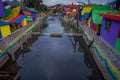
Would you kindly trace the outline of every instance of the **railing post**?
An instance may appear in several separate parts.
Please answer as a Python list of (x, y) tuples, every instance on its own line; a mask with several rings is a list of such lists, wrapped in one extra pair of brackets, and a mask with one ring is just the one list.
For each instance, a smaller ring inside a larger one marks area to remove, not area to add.
[(8, 52), (7, 54), (9, 57), (10, 58), (14, 61), (15, 61), (15, 58), (14, 53), (12, 53)]
[(79, 33), (79, 29), (78, 26), (79, 28), (79, 23), (77, 18), (77, 33)]

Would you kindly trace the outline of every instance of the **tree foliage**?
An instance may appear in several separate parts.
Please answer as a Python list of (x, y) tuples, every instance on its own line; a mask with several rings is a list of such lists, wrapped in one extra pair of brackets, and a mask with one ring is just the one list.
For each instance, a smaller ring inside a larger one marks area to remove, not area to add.
[(41, 4), (40, 8), (39, 6), (40, 11), (47, 11), (48, 10), (46, 5), (45, 4)]
[(27, 7), (34, 8), (39, 11), (46, 11), (47, 10), (47, 6), (45, 4), (41, 4), (44, 2), (41, 0), (24, 0), (24, 3)]

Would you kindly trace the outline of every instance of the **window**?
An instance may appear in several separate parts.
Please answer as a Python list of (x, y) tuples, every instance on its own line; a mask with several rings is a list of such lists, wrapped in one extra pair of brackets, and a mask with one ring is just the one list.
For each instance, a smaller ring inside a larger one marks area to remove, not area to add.
[(108, 33), (110, 30), (111, 24), (111, 20), (106, 20), (105, 29)]

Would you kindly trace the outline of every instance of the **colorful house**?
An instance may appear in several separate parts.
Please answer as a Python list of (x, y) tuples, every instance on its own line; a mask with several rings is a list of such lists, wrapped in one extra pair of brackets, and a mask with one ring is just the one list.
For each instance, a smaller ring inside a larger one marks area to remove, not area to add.
[(90, 19), (91, 21), (90, 15), (92, 8), (91, 6), (87, 5), (83, 7), (81, 13), (82, 14), (78, 16), (81, 17), (80, 21), (84, 23), (88, 26), (90, 26)]
[(91, 20), (90, 24), (91, 22), (90, 27), (90, 28), (99, 35), (100, 35), (100, 29), (101, 31), (100, 27), (101, 29), (102, 17), (98, 15), (101, 13), (106, 13), (111, 11), (110, 9), (109, 11), (109, 6), (105, 6), (97, 5), (96, 6), (92, 6), (92, 10), (91, 15), (92, 13)]
[(76, 14), (76, 9), (72, 9), (74, 10), (67, 10), (64, 12), (65, 18), (71, 18), (75, 16)]
[(29, 21), (33, 20), (32, 21), (36, 20), (37, 16), (37, 11), (35, 9), (31, 9), (27, 7), (23, 7), (25, 8), (21, 8), (22, 13), (28, 15), (27, 20)]
[(17, 8), (13, 8), (12, 10), (5, 10), (6, 14), (5, 12), (6, 16), (6, 17), (1, 20), (8, 21), (9, 21), (19, 15), (20, 11), (20, 7), (15, 7)]
[(100, 34), (100, 38), (101, 37), (113, 47), (116, 48), (120, 53), (120, 15), (112, 14), (101, 14), (99, 15), (103, 17), (102, 26)]
[(0, 21), (0, 38), (3, 38), (11, 34), (10, 25), (12, 23), (8, 22)]
[(64, 10), (62, 14), (60, 15), (63, 16), (66, 18), (71, 18), (76, 16), (77, 9), (76, 11), (77, 6), (72, 3), (71, 5), (64, 6)]
[(27, 24), (27, 20), (26, 19), (27, 15), (24, 15), (20, 14), (14, 18), (9, 21), (12, 23), (13, 23), (11, 27), (12, 32), (16, 30), (21, 27), (25, 27)]

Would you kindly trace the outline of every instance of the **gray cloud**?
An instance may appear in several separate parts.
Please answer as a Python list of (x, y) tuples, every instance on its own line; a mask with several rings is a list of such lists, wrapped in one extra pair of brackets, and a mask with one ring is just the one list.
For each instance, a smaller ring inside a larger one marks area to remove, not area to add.
[(54, 5), (60, 3), (60, 4), (64, 4), (73, 3), (71, 2), (76, 3), (78, 1), (84, 2), (87, 3), (87, 1), (83, 0), (43, 0), (44, 3), (48, 5)]
[[(47, 5), (54, 5), (59, 3), (62, 4), (66, 4), (74, 2), (75, 3), (79, 1), (80, 2), (88, 3), (88, 0), (43, 0), (43, 4), (44, 3)], [(108, 0), (89, 0), (91, 1), (91, 3), (101, 4), (105, 4)], [(108, 2), (114, 1), (116, 0), (109, 0), (110, 1)]]

